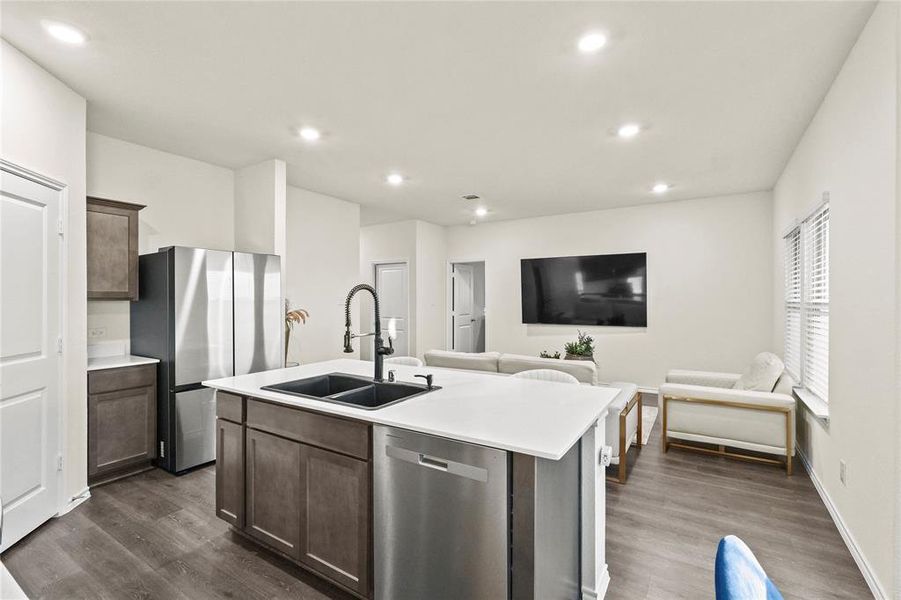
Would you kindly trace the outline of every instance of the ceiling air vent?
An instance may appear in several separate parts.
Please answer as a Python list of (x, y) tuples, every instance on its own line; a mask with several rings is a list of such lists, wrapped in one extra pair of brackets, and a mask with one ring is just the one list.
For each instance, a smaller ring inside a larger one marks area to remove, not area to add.
[(460, 197), (462, 198), (462, 199), (470, 201), (474, 200), (478, 200), (480, 198), (478, 195), (474, 194), (466, 194)]

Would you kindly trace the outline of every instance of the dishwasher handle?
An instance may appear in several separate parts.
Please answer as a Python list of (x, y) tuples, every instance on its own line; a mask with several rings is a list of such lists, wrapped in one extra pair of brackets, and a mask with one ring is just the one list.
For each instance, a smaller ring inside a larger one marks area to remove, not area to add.
[(389, 457), (430, 469), (487, 483), (489, 473), (486, 468), (436, 457), (396, 446), (386, 445), (385, 454)]
[(419, 464), (428, 467), (444, 471), (448, 471), (449, 465), (447, 461), (440, 460), (421, 453), (419, 455)]

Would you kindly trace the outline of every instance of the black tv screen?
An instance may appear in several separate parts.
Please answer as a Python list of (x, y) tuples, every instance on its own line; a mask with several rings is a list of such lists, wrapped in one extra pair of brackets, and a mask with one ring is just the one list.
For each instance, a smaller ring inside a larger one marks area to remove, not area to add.
[(640, 327), (647, 327), (647, 253), (622, 254), (526, 259), (521, 259), (522, 323)]

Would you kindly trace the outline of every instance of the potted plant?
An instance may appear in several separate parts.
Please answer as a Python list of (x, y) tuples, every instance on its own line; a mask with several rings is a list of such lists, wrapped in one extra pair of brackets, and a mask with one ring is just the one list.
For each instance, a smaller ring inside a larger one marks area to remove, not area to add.
[(290, 310), (290, 302), (287, 298), (285, 301), (285, 360), (287, 365), (287, 358), (291, 334), (295, 325), (299, 323), (305, 323), (309, 316), (309, 312), (306, 310), (301, 308)]
[(589, 360), (593, 361), (594, 342), (593, 337), (588, 334), (577, 330), (577, 341), (565, 343), (565, 359), (570, 360)]
[(539, 357), (541, 358), (556, 359), (560, 359), (561, 355), (559, 351), (555, 351), (552, 353), (548, 351), (544, 350), (545, 351), (541, 351)]

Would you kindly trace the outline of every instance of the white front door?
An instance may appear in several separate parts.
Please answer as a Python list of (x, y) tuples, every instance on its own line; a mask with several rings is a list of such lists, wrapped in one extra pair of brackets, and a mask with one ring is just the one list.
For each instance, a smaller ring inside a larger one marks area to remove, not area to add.
[(388, 336), (389, 328), (396, 330), (396, 336), (393, 342), (396, 356), (409, 356), (408, 323), (408, 304), (409, 296), (407, 284), (407, 263), (391, 263), (389, 264), (376, 264), (375, 273), (376, 290), (379, 297), (382, 334), (386, 345)]
[(453, 268), (453, 350), (472, 353), (474, 340), (473, 327), (475, 320), (473, 313), (473, 268), (469, 265), (455, 264)]
[(0, 552), (6, 549), (57, 513), (58, 493), (59, 410), (60, 322), (60, 238), (58, 234), (61, 192), (4, 170), (0, 170), (0, 497), (3, 507), (3, 525)]

